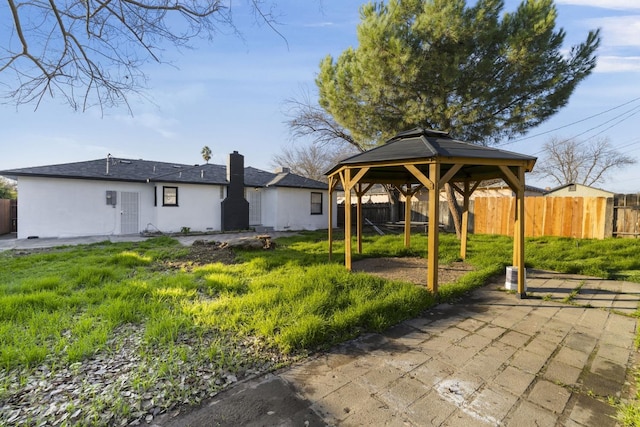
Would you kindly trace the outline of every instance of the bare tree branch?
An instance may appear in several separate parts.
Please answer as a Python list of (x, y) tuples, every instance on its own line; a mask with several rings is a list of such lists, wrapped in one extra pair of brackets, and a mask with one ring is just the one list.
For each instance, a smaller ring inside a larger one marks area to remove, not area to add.
[(604, 138), (598, 139), (591, 143), (578, 141), (574, 139), (563, 140), (553, 137), (543, 145), (545, 155), (537, 163), (534, 174), (538, 176), (551, 178), (559, 185), (578, 183), (589, 186), (604, 182), (611, 170), (631, 165), (636, 163), (636, 159), (619, 152), (612, 147), (608, 139)]
[[(127, 97), (140, 91), (145, 87), (147, 78), (140, 66), (147, 62), (162, 62), (162, 49), (168, 46), (185, 47), (196, 37), (211, 37), (222, 27), (235, 29), (231, 16), (230, 3), (223, 0), (194, 1), (190, 0), (105, 0), (60, 2), (52, 0), (6, 0), (10, 14), (0, 13), (0, 23), (10, 29), (10, 35), (0, 42), (0, 71), (5, 89), (0, 96), (17, 105), (35, 102), (37, 108), (45, 95), (60, 95), (74, 109), (86, 109), (97, 104), (101, 109), (122, 105), (128, 106)], [(264, 22), (281, 36), (274, 26), (272, 14), (264, 11), (266, 0), (245, 0), (255, 13), (257, 20)]]
[(279, 167), (287, 167), (294, 173), (312, 179), (320, 181), (326, 181), (324, 173), (340, 161), (345, 158), (358, 152), (355, 147), (344, 144), (341, 146), (330, 146), (313, 143), (305, 145), (298, 143), (291, 146), (283, 147), (281, 153), (276, 154), (272, 157), (271, 166), (275, 169)]
[(359, 151), (364, 151), (369, 148), (355, 140), (347, 130), (341, 126), (323, 109), (318, 105), (313, 103), (307, 91), (302, 96), (302, 100), (290, 98), (284, 102), (287, 107), (286, 114), (288, 118), (286, 122), (289, 128), (292, 138), (311, 138), (314, 143), (322, 145), (333, 144), (343, 145), (345, 143), (355, 148)]

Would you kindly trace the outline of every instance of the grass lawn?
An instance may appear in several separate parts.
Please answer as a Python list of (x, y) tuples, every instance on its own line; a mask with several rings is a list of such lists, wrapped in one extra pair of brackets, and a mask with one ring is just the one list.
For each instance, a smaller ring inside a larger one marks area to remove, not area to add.
[[(185, 402), (195, 403), (228, 384), (231, 378), (274, 368), (367, 331), (381, 331), (432, 306), (435, 302), (455, 299), (499, 273), (511, 262), (512, 239), (499, 236), (470, 236), (467, 262), (476, 268), (453, 283), (441, 285), (438, 295), (432, 295), (423, 287), (346, 271), (342, 265), (341, 242), (334, 243), (335, 262), (327, 261), (328, 246), (325, 233), (305, 233), (299, 236), (279, 239), (276, 251), (238, 251), (235, 265), (216, 263), (195, 266), (184, 260), (192, 250), (165, 236), (138, 243), (105, 243), (22, 254), (18, 251), (0, 253), (0, 406), (12, 408), (42, 381), (53, 378), (77, 377), (81, 365), (97, 358), (110, 359), (126, 353), (126, 381), (112, 381), (108, 389), (100, 390), (88, 383), (63, 411), (70, 421), (84, 425), (113, 423), (145, 417), (145, 396), (157, 393), (156, 384), (163, 384), (162, 398), (155, 396), (154, 406), (163, 410)], [(586, 240), (540, 238), (526, 240), (526, 266), (640, 282), (640, 241), (628, 239)], [(403, 248), (402, 236), (375, 236), (365, 236), (362, 257), (397, 256), (425, 256), (427, 239), (418, 235), (412, 238), (412, 249)], [(459, 244), (454, 235), (440, 234), (440, 264), (459, 260)], [(60, 419), (60, 410), (52, 414), (34, 416), (34, 421)], [(0, 424), (7, 420), (8, 412), (0, 411)]]

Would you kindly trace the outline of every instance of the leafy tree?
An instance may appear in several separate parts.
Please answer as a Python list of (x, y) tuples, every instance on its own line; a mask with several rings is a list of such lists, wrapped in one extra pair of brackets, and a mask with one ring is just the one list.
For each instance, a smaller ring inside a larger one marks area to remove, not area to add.
[(273, 155), (271, 162), (272, 168), (283, 167), (287, 167), (294, 173), (315, 180), (322, 181), (326, 180), (324, 173), (341, 160), (351, 155), (355, 154), (356, 150), (352, 147), (348, 146), (341, 146), (312, 144), (302, 145), (298, 144), (293, 146), (283, 147), (281, 153)]
[(555, 137), (549, 140), (543, 145), (544, 155), (538, 162), (534, 173), (539, 176), (551, 178), (559, 185), (575, 183), (591, 186), (605, 181), (608, 173), (615, 169), (622, 168), (636, 163), (636, 159), (619, 152), (614, 149), (607, 138), (601, 138), (589, 143), (585, 141), (581, 142), (574, 139), (568, 139), (562, 140)]
[(0, 177), (0, 199), (16, 199), (17, 195), (17, 189), (15, 181), (13, 181)]
[[(522, 134), (546, 120), (564, 106), (577, 85), (591, 73), (596, 63), (595, 52), (600, 42), (599, 31), (590, 31), (584, 42), (571, 47), (568, 53), (563, 50), (564, 30), (555, 28), (557, 12), (553, 0), (524, 0), (514, 12), (503, 12), (503, 0), (479, 0), (471, 7), (463, 0), (390, 0), (386, 2), (370, 2), (361, 7), (361, 21), (357, 28), (358, 46), (344, 51), (337, 59), (327, 55), (322, 61), (316, 81), (320, 107), (350, 136), (345, 141), (367, 150), (399, 132), (417, 126), (447, 131), (456, 138), (483, 145), (488, 145)], [(456, 227), (459, 232), (459, 211), (450, 186), (447, 190)], [(298, 124), (294, 129), (305, 131)]]
[[(74, 109), (85, 109), (95, 104), (101, 107), (108, 107), (126, 103), (127, 95), (139, 91), (146, 81), (146, 77), (140, 66), (150, 61), (161, 61), (161, 52), (168, 46), (185, 47), (196, 37), (212, 38), (218, 29), (223, 27), (235, 29), (232, 20), (230, 3), (222, 0), (196, 1), (153, 0), (142, 2), (135, 0), (85, 1), (48, 1), (36, 0), (24, 1), (8, 0), (5, 6), (0, 5), (0, 23), (5, 30), (0, 46), (0, 74), (5, 75), (3, 93), (17, 104), (34, 102), (38, 106), (45, 95), (60, 95)], [(259, 18), (271, 26), (272, 21), (264, 0), (246, 0)]]
[(202, 149), (201, 154), (206, 163), (208, 164), (210, 159), (211, 159), (212, 153), (211, 149), (207, 146), (204, 146)]

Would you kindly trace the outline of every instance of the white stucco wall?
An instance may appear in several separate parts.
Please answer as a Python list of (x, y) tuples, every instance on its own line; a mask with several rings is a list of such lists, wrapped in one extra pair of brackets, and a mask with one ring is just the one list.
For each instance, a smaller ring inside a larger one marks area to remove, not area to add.
[[(67, 237), (97, 235), (122, 235), (122, 192), (138, 192), (138, 231), (180, 232), (184, 226), (194, 231), (219, 231), (221, 227), (221, 207), (220, 186), (166, 183), (132, 183), (109, 181), (28, 177), (20, 177), (18, 181), (18, 239), (33, 236), (44, 237)], [(328, 228), (328, 191), (277, 187), (261, 189), (262, 225), (272, 227), (276, 230), (311, 230)], [(163, 186), (178, 187), (178, 206), (163, 206)], [(322, 215), (311, 215), (311, 192), (322, 192)], [(106, 191), (117, 191), (117, 203), (114, 207), (106, 203)], [(334, 197), (334, 224), (337, 224), (336, 206)]]
[[(67, 237), (91, 235), (105, 235), (120, 234), (121, 199), (120, 195), (122, 191), (139, 193), (139, 222), (140, 230), (144, 229), (144, 224), (155, 221), (153, 202), (153, 185), (119, 182), (29, 177), (19, 177), (18, 182), (18, 238), (26, 238), (30, 236), (47, 237)], [(118, 191), (117, 205), (114, 207), (106, 204), (106, 190)]]
[[(157, 223), (152, 225), (164, 232), (180, 232), (183, 227), (189, 227), (192, 232), (219, 231), (221, 227), (221, 209), (220, 186), (166, 183), (156, 183), (157, 191)], [(178, 187), (178, 206), (162, 206), (163, 186)]]
[[(293, 230), (307, 230), (326, 229), (328, 226), (328, 192), (324, 190), (301, 189), (281, 187), (262, 189), (262, 225), (273, 227), (276, 231)], [(311, 192), (320, 192), (323, 194), (322, 201), (322, 215), (311, 215)], [(334, 196), (334, 224), (336, 224), (337, 212)]]

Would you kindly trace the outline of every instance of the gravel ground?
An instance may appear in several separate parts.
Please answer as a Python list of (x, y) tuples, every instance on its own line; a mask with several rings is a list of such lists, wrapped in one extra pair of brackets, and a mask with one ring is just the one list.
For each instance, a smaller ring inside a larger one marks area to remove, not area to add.
[[(201, 363), (198, 358), (183, 360), (169, 372), (164, 372), (162, 361), (166, 354), (152, 351), (141, 351), (143, 328), (128, 325), (117, 331), (116, 336), (109, 344), (110, 351), (100, 353), (90, 359), (59, 369), (45, 364), (32, 371), (16, 370), (0, 372), (0, 384), (8, 385), (7, 395), (0, 400), (0, 425), (33, 426), (82, 425), (119, 426), (151, 423), (155, 417), (168, 411), (177, 412), (182, 405), (196, 405), (206, 398), (213, 397), (221, 390), (239, 381), (271, 371), (284, 362), (285, 358), (263, 351), (258, 358), (256, 354), (261, 351), (257, 342), (246, 341), (235, 345), (232, 353), (235, 360), (226, 369), (214, 363)], [(191, 350), (195, 353), (209, 344), (217, 341), (214, 336), (203, 340), (185, 341), (179, 344), (182, 349)]]

